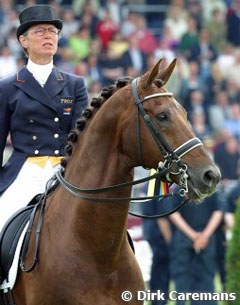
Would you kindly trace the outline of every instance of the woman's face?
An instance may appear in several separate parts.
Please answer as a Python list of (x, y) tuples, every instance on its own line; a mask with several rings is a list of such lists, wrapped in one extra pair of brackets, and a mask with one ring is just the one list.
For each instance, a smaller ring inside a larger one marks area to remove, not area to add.
[(24, 34), (19, 37), (19, 40), (23, 47), (27, 52), (30, 59), (34, 62), (38, 64), (45, 64), (49, 63), (52, 59), (54, 54), (57, 52), (57, 48), (59, 36), (59, 31), (54, 25), (50, 24), (38, 24), (29, 28)]

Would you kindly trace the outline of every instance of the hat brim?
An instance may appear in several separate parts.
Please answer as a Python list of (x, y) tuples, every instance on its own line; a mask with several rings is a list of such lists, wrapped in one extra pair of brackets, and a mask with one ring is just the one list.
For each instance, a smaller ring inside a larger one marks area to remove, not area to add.
[(52, 24), (56, 26), (59, 30), (61, 30), (63, 26), (62, 21), (58, 19), (54, 20), (50, 20), (52, 21), (46, 20), (41, 20), (25, 22), (24, 24), (20, 25), (18, 29), (17, 30), (17, 38), (19, 41), (19, 37), (28, 30), (31, 26), (39, 24), (44, 24), (44, 23), (48, 24)]

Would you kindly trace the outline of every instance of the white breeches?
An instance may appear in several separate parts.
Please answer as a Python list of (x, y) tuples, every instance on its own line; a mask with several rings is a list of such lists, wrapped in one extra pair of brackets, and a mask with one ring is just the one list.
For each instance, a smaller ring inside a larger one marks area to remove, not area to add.
[(60, 165), (52, 166), (50, 160), (48, 160), (43, 168), (31, 162), (26, 161), (22, 167), (15, 180), (6, 190), (0, 197), (0, 233), (2, 228), (9, 217), (17, 211), (27, 205), (34, 196), (45, 191), (45, 186), (47, 182), (53, 175)]

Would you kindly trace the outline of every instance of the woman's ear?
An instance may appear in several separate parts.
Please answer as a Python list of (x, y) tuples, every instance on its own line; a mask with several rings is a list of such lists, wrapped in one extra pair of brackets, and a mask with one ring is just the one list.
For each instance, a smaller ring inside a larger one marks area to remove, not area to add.
[(22, 34), (19, 38), (19, 42), (20, 42), (24, 49), (27, 49), (28, 46), (28, 42), (25, 36), (23, 35)]

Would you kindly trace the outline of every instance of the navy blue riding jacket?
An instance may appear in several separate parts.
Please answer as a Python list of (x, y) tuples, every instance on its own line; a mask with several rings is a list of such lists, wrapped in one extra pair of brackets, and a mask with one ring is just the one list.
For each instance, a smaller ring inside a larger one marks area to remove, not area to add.
[[(15, 76), (0, 80), (0, 194), (11, 185), (21, 168), (27, 157), (32, 156), (63, 156), (68, 134), (71, 129), (74, 128), (76, 119), (79, 117), (83, 109), (87, 106), (88, 100), (87, 90), (82, 77), (77, 76), (61, 72), (55, 67), (53, 69), (43, 89), (27, 69), (24, 66)], [(7, 137), (10, 132), (13, 152), (7, 163), (3, 167), (3, 154)]]

